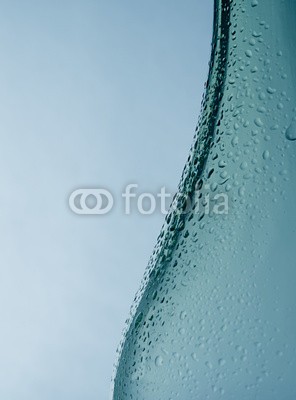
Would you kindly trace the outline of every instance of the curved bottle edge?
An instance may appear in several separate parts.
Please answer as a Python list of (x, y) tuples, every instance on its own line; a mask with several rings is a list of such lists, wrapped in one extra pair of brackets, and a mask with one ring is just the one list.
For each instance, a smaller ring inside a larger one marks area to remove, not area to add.
[(180, 234), (174, 227), (185, 222), (189, 214), (181, 214), (177, 211), (183, 208), (184, 198), (191, 198), (198, 185), (204, 170), (215, 133), (215, 129), (218, 123), (218, 119), (226, 77), (229, 46), (230, 21), (231, 1), (227, 0), (214, 0), (214, 8), (213, 29), (211, 51), (208, 76), (205, 86), (205, 90), (201, 104), (201, 108), (195, 133), (187, 162), (183, 170), (177, 193), (172, 205), (159, 234), (153, 253), (149, 260), (139, 289), (135, 297), (122, 335), (122, 339), (117, 351), (117, 358), (114, 367), (111, 385), (110, 400), (114, 399), (114, 393), (116, 385), (117, 370), (119, 369), (125, 340), (133, 326), (133, 321), (141, 301), (142, 296), (149, 285), (149, 281), (159, 274), (158, 266), (162, 265), (162, 273), (164, 273), (166, 263), (168, 266), (170, 259), (170, 255), (174, 250)]

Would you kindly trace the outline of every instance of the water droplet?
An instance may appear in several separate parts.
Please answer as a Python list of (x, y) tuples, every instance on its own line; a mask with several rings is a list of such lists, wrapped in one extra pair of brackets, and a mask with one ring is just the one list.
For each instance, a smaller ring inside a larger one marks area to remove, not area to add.
[(269, 87), (268, 86), (267, 91), (269, 94), (273, 94), (276, 93), (276, 89)]
[(219, 361), (219, 365), (222, 366), (223, 366), (227, 363), (226, 362), (224, 359), (220, 359)]
[(263, 34), (260, 32), (253, 31), (252, 34), (253, 36), (257, 38), (261, 36)]
[(291, 141), (295, 141), (296, 139), (296, 121), (293, 121), (286, 131), (285, 135), (287, 139)]
[(246, 50), (246, 52), (245, 53), (248, 58), (251, 58), (252, 56), (253, 55), (251, 50)]
[(278, 109), (281, 110), (285, 107), (284, 106), (282, 103), (278, 103), (277, 106)]
[(248, 166), (247, 162), (242, 162), (240, 166), (241, 170), (246, 170)]
[(254, 7), (258, 6), (258, 0), (252, 0), (252, 4), (251, 2), (252, 7)]
[(155, 364), (158, 368), (159, 367), (163, 365), (163, 358), (161, 356), (157, 356), (155, 360)]
[(233, 147), (234, 147), (238, 144), (239, 140), (238, 136), (235, 136), (232, 140), (231, 142)]
[(258, 112), (261, 113), (266, 113), (266, 108), (262, 106), (259, 106), (257, 109)]
[(214, 368), (213, 367), (212, 363), (209, 361), (208, 361), (204, 364), (210, 369)]
[(182, 311), (180, 314), (180, 319), (183, 320), (186, 318), (187, 314), (185, 311)]
[(242, 197), (245, 195), (245, 188), (244, 187), (240, 187), (238, 191), (239, 196)]
[(268, 160), (270, 158), (270, 154), (268, 150), (265, 150), (263, 153), (263, 158), (264, 160)]
[(261, 127), (263, 126), (263, 124), (262, 120), (258, 117), (254, 120), (256, 126)]
[(218, 186), (219, 185), (215, 182), (213, 182), (210, 186), (211, 191), (214, 192), (217, 190)]

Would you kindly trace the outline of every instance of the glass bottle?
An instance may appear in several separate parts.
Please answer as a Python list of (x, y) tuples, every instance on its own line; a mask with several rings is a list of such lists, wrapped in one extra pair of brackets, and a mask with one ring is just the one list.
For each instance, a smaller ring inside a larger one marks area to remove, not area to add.
[(150, 261), (140, 290), (136, 298), (121, 346), (114, 382), (113, 400), (204, 400), (208, 399), (247, 400), (296, 400), (296, 124), (296, 0), (215, 0), (213, 41), (209, 75), (193, 145), (178, 190)]

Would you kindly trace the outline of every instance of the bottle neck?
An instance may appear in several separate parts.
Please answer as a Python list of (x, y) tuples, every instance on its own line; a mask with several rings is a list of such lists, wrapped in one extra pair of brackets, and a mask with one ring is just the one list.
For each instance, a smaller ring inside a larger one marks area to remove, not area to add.
[[(296, 70), (294, 66), (296, 59), (296, 0), (215, 0), (214, 25), (209, 75), (202, 104), (202, 108), (189, 158), (184, 169), (178, 191), (153, 258), (155, 263), (163, 259), (168, 259), (178, 240), (180, 233), (176, 226), (185, 226), (188, 215), (177, 212), (185, 207), (187, 196), (193, 205), (196, 193), (208, 184), (214, 183), (213, 188), (218, 181), (219, 190), (226, 192), (231, 186), (236, 187), (238, 182), (244, 182), (243, 189), (249, 193), (254, 180), (266, 179), (264, 174), (259, 178), (259, 172), (271, 170), (270, 166), (265, 163), (271, 153), (272, 168), (281, 171), (289, 168), (295, 154), (294, 147), (289, 145), (296, 136)], [(279, 150), (290, 146), (280, 157)], [(233, 200), (234, 209), (238, 201)], [(222, 170), (224, 164), (229, 166)], [(274, 175), (267, 178), (274, 179)]]
[(252, 141), (258, 142), (257, 148), (264, 148), (264, 140), (270, 140), (270, 147), (275, 149), (285, 145), (285, 135), (289, 137), (289, 127), (296, 125), (296, 22), (296, 0), (214, 0), (214, 23), (210, 69), (200, 116), (190, 156), (184, 170), (179, 188), (181, 194), (191, 194), (205, 182), (205, 170), (209, 156), (214, 159), (227, 150), (231, 153), (238, 139), (240, 152)]

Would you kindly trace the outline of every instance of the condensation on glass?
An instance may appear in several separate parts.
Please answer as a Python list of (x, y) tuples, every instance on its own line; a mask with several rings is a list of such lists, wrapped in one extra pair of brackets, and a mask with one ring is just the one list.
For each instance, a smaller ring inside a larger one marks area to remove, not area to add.
[[(296, 400), (296, 136), (296, 0), (220, 0), (215, 2), (214, 28), (210, 69), (199, 120), (190, 154), (170, 213), (167, 217), (145, 275), (141, 288), (136, 297), (120, 348), (113, 386), (113, 400), (204, 400), (208, 399), (247, 400)], [(218, 194), (229, 203), (227, 213), (210, 206)]]

